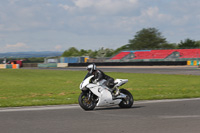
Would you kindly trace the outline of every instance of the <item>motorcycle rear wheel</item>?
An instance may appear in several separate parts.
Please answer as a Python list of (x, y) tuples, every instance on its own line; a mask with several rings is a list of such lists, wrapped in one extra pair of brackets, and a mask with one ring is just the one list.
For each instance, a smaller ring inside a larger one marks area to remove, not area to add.
[(131, 108), (133, 104), (134, 100), (132, 95), (128, 90), (124, 89), (120, 89), (120, 93), (122, 93), (126, 95), (126, 97), (124, 100), (123, 98), (119, 105), (121, 108)]
[(88, 111), (89, 110), (93, 110), (96, 106), (96, 102), (94, 100), (93, 101), (91, 97), (89, 100), (88, 93), (84, 93), (82, 92), (79, 97), (78, 99), (79, 103), (79, 104), (84, 110)]

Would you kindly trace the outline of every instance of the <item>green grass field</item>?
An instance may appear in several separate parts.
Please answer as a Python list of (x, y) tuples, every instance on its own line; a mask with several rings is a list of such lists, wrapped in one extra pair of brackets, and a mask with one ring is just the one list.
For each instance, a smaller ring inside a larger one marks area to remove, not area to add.
[[(15, 69), (17, 70), (9, 69), (0, 69), (0, 107), (10, 107), (23, 106), (46, 105), (71, 104), (78, 103), (78, 97), (81, 92), (79, 88), (79, 84), (83, 79), (87, 72), (85, 71), (73, 71), (51, 70), (37, 70)], [(190, 98), (200, 97), (200, 76), (186, 75), (179, 75), (145, 74), (121, 73), (107, 72), (107, 74), (115, 78), (129, 79), (129, 82), (121, 87), (128, 89), (133, 95), (135, 100), (141, 100), (164, 99)]]

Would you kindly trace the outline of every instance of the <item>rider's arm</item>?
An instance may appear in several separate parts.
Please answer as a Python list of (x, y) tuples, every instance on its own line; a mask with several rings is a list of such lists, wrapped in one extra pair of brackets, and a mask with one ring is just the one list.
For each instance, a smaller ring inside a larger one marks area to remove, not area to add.
[(97, 74), (96, 78), (97, 82), (98, 82), (104, 78), (104, 76), (103, 72), (102, 72), (99, 70), (97, 70)]

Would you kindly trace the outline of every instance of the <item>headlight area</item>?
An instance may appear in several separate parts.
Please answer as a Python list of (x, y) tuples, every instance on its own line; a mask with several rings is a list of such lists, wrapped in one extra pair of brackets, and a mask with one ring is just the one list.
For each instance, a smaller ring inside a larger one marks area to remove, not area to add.
[(89, 88), (85, 87), (81, 89), (84, 91), (87, 91), (88, 89)]

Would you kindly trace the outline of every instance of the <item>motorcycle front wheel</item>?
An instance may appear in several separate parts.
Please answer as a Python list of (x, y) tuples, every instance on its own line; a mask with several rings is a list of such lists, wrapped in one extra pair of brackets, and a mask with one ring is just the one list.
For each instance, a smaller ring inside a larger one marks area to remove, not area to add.
[(120, 89), (120, 93), (122, 93), (126, 95), (126, 98), (122, 99), (122, 100), (119, 105), (121, 108), (131, 108), (133, 104), (134, 100), (132, 95), (128, 90), (124, 89)]
[(89, 98), (89, 97), (88, 93), (84, 93), (82, 92), (79, 97), (78, 99), (79, 103), (79, 104), (84, 110), (88, 111), (89, 110), (93, 110), (96, 106), (96, 102), (92, 99), (94, 98)]

